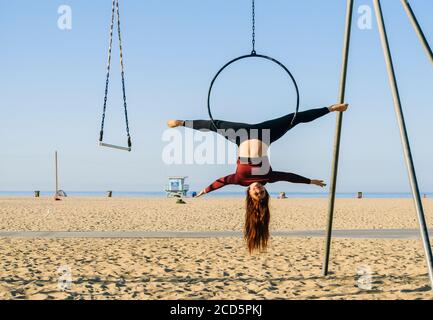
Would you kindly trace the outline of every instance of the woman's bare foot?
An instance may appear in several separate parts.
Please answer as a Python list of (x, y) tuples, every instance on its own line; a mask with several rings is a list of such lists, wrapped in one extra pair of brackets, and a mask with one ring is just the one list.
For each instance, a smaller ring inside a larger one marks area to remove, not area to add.
[(347, 102), (342, 104), (335, 104), (329, 107), (329, 109), (331, 112), (340, 111), (338, 112), (343, 112), (347, 110), (348, 106)]
[(185, 123), (184, 122), (183, 120), (168, 120), (167, 122), (167, 126), (171, 128), (175, 128), (176, 127), (181, 126)]
[(319, 180), (313, 179), (310, 183), (314, 185), (320, 186), (321, 187), (325, 187), (326, 185), (323, 180)]

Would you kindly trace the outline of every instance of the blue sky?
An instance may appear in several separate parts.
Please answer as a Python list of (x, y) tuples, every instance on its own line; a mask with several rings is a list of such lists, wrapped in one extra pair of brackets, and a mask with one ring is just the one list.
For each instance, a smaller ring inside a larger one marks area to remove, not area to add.
[[(215, 72), (228, 60), (250, 51), (250, 1), (166, 0), (120, 1), (130, 125), (134, 148), (131, 153), (99, 148), (97, 143), (103, 99), (111, 0), (13, 1), (0, 0), (0, 142), (0, 190), (48, 190), (54, 187), (53, 152), (59, 150), (61, 187), (66, 190), (160, 191), (165, 184), (168, 175), (186, 175), (193, 190), (200, 190), (216, 178), (235, 171), (234, 165), (166, 165), (160, 157), (166, 143), (161, 139), (167, 118), (207, 119), (206, 103), (208, 86)], [(352, 108), (344, 117), (338, 192), (365, 191), (402, 192), (409, 190), (396, 121), (375, 18), (371, 29), (362, 30), (357, 27), (359, 5), (373, 5), (371, 0), (356, 1), (346, 98)], [(345, 0), (317, 1), (257, 0), (257, 52), (274, 56), (288, 66), (298, 81), (301, 93), (301, 109), (328, 106), (337, 100), (345, 8)], [(433, 75), (432, 68), (399, 2), (395, 0), (382, 0), (383, 8), (420, 185), (423, 192), (433, 191), (433, 152), (431, 147), (433, 108)], [(213, 97), (214, 117), (233, 121), (258, 122), (293, 111), (293, 94), (284, 74), (272, 65), (258, 61), (241, 62), (223, 74), (216, 85)], [(297, 127), (272, 146), (272, 165), (275, 170), (294, 172), (308, 177), (329, 180), (335, 123), (334, 114), (310, 124)], [(108, 142), (123, 143), (125, 139), (117, 48), (113, 53), (113, 68), (105, 135)], [(413, 0), (411, 4), (429, 41), (433, 43), (433, 21), (429, 15), (433, 10), (433, 1)], [(59, 5), (69, 5), (72, 10), (72, 30), (60, 30), (57, 25)], [(273, 191), (321, 191), (312, 186), (277, 183), (268, 188)], [(226, 191), (241, 190), (230, 186)]]

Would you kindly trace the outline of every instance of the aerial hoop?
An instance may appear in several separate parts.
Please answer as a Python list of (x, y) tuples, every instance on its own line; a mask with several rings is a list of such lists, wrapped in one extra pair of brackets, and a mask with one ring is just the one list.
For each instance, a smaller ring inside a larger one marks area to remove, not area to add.
[(215, 123), (211, 110), (211, 105), (210, 101), (212, 92), (213, 85), (218, 77), (222, 72), (224, 70), (229, 66), (234, 63), (240, 60), (251, 58), (259, 58), (267, 60), (272, 62), (280, 67), (284, 70), (291, 80), (295, 89), (296, 95), (296, 105), (294, 115), (292, 119), (292, 124), (299, 110), (300, 98), (299, 89), (296, 81), (294, 77), (287, 67), (279, 61), (269, 56), (259, 54), (258, 55), (254, 49), (250, 54), (246, 55), (240, 56), (229, 61), (221, 68), (219, 70), (213, 78), (210, 85), (208, 93), (207, 103), (208, 113), (210, 118), (213, 125), (217, 130), (219, 129)]
[(231, 60), (224, 65), (216, 74), (212, 80), (209, 88), (207, 102), (208, 113), (212, 123), (216, 130), (220, 129), (216, 125), (212, 115), (211, 109), (211, 105), (210, 100), (213, 86), (216, 80), (223, 70), (232, 64), (240, 60), (251, 58), (259, 58), (267, 60), (272, 62), (282, 68), (288, 75), (292, 82), (294, 86), (296, 93), (296, 106), (294, 114), (291, 123), (293, 123), (299, 109), (300, 99), (299, 91), (297, 83), (294, 77), (287, 67), (279, 61), (269, 56), (256, 53), (255, 46), (255, 0), (251, 0), (252, 16), (252, 29), (251, 40), (252, 48), (251, 53), (246, 55), (240, 56)]

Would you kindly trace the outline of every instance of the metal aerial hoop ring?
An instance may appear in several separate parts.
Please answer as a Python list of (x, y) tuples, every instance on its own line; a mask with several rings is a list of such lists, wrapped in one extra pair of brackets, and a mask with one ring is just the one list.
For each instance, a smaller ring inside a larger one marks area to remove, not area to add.
[(219, 70), (213, 78), (210, 85), (208, 93), (207, 104), (208, 113), (212, 123), (215, 128), (218, 129), (213, 118), (211, 110), (211, 105), (210, 101), (213, 87), (215, 82), (218, 77), (222, 72), (224, 70), (229, 66), (234, 63), (240, 60), (251, 58), (259, 58), (264, 59), (270, 61), (279, 66), (286, 72), (291, 80), (295, 89), (296, 93), (296, 106), (294, 115), (292, 119), (292, 123), (295, 118), (299, 109), (300, 99), (299, 89), (296, 81), (294, 77), (287, 67), (279, 61), (271, 57), (266, 55), (258, 54), (253, 50), (251, 54), (240, 56), (229, 61), (222, 67)]
[(255, 46), (255, 0), (252, 0), (252, 49), (251, 53), (246, 55), (240, 56), (229, 61), (222, 67), (219, 70), (213, 78), (210, 84), (207, 101), (207, 107), (209, 116), (214, 127), (218, 130), (218, 128), (213, 118), (211, 110), (211, 105), (210, 100), (213, 86), (216, 80), (221, 73), (225, 69), (232, 64), (240, 60), (251, 58), (259, 58), (267, 60), (272, 62), (282, 68), (290, 78), (294, 86), (296, 93), (296, 106), (294, 115), (292, 119), (292, 124), (297, 114), (299, 109), (300, 99), (299, 89), (296, 81), (294, 77), (287, 67), (279, 61), (269, 56), (256, 53)]

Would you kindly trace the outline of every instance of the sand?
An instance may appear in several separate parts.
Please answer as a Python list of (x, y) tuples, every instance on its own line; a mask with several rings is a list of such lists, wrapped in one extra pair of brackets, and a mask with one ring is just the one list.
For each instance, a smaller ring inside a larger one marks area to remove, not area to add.
[[(322, 258), (323, 238), (294, 238), (272, 237), (267, 252), (249, 255), (241, 238), (167, 239), (38, 239), (0, 238), (0, 299), (432, 299), (421, 240), (359, 239), (334, 239), (329, 277), (325, 278), (320, 275)], [(85, 231), (89, 230), (108, 231), (117, 230), (170, 231), (241, 230), (243, 222), (243, 204), (241, 199), (187, 199), (185, 205), (175, 204), (173, 199), (68, 198), (59, 202), (46, 198), (0, 198), (0, 231)], [(417, 228), (416, 216), (411, 199), (338, 199), (336, 208), (335, 229)], [(327, 199), (272, 199), (272, 230), (316, 230), (325, 228)], [(424, 199), (428, 225), (433, 226), (433, 200)]]
[[(224, 199), (208, 198), (186, 199), (187, 204), (176, 204), (174, 199), (94, 198), (69, 198), (56, 202), (49, 198), (0, 198), (0, 230), (15, 231), (88, 231), (92, 230), (109, 231), (139, 230), (144, 231), (209, 231), (242, 230), (244, 217), (244, 204), (242, 199), (230, 198)], [(418, 228), (417, 220), (412, 199), (338, 199), (336, 203), (334, 225), (335, 229), (389, 229)], [(327, 199), (271, 199), (271, 230), (315, 230), (324, 229), (327, 217)], [(427, 222), (433, 227), (433, 199), (424, 199)]]

